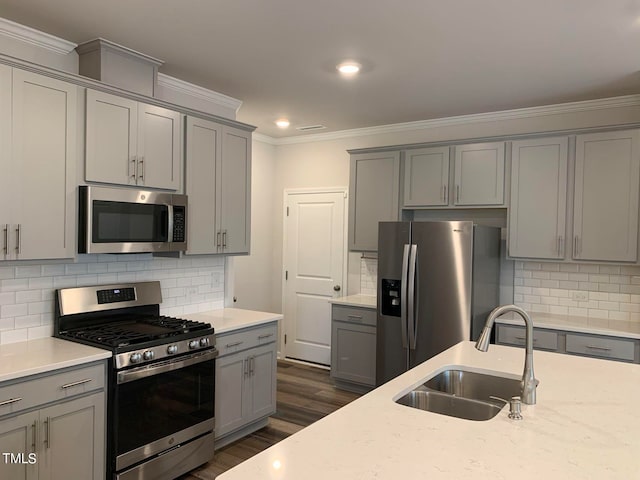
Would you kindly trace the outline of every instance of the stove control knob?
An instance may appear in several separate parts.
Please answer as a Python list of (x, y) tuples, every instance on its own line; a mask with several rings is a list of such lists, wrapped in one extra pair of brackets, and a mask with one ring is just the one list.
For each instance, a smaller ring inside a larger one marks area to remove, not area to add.
[(153, 351), (149, 350), (143, 353), (143, 359), (148, 361), (153, 359), (154, 357), (155, 356)]
[(176, 354), (178, 350), (178, 349), (177, 345), (169, 345), (167, 348), (167, 353), (170, 355)]
[(207, 338), (201, 338), (199, 343), (201, 347), (205, 347), (209, 345), (209, 339)]
[(138, 363), (142, 360), (142, 356), (140, 353), (136, 352), (137, 353), (133, 353), (130, 357), (130, 362), (133, 363)]
[(195, 349), (199, 347), (199, 343), (198, 340), (193, 340), (189, 342), (189, 348), (191, 349)]

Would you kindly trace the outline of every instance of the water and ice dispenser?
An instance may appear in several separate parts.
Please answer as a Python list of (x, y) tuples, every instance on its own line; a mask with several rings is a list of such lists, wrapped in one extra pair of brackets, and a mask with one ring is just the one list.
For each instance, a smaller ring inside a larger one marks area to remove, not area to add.
[(381, 279), (381, 311), (382, 315), (400, 317), (401, 315), (401, 299), (400, 295), (401, 289), (401, 281), (399, 280)]

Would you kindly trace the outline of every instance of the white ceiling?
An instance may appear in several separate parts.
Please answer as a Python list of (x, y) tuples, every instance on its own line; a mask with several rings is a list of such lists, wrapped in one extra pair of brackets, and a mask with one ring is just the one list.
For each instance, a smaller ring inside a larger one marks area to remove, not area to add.
[[(315, 0), (0, 0), (0, 16), (77, 43), (101, 37), (166, 61), (160, 71), (244, 101), (237, 119), (258, 126), (258, 132), (275, 137), (297, 135), (296, 126), (323, 124), (328, 128), (323, 132), (613, 96), (640, 93), (640, 0)], [(345, 58), (355, 59), (366, 67), (359, 77), (347, 80), (336, 74), (335, 65)], [(290, 117), (292, 126), (282, 131), (272, 123), (279, 117)]]

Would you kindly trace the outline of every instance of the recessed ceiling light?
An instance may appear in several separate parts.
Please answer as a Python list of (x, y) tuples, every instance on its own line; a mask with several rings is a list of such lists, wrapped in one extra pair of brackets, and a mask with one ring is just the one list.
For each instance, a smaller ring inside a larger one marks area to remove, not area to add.
[(279, 119), (274, 123), (280, 128), (284, 128), (282, 129), (289, 127), (290, 123), (289, 120), (285, 119)]
[(340, 64), (336, 67), (339, 72), (344, 75), (354, 75), (358, 73), (361, 69), (361, 65), (355, 62), (348, 61)]

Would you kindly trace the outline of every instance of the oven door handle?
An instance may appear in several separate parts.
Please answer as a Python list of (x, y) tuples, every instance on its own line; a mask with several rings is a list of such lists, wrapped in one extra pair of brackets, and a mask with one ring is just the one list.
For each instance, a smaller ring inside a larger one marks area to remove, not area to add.
[(213, 359), (218, 356), (218, 350), (215, 348), (204, 352), (200, 352), (178, 359), (173, 359), (153, 364), (154, 365), (143, 366), (129, 370), (122, 371), (117, 373), (117, 384), (121, 384), (147, 377), (186, 367), (192, 365)]

